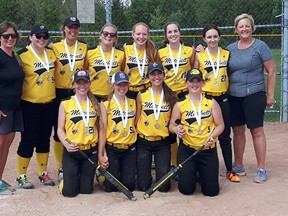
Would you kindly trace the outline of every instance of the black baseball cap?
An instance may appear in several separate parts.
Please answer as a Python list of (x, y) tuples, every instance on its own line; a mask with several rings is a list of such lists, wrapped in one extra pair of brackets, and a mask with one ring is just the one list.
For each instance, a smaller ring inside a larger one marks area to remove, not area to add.
[(147, 75), (151, 74), (153, 71), (157, 70), (163, 73), (164, 73), (164, 68), (161, 63), (155, 62), (154, 63), (150, 63), (148, 66), (148, 70)]
[(75, 17), (69, 17), (67, 18), (66, 18), (64, 22), (64, 26), (69, 26), (67, 27), (74, 25), (76, 25), (80, 27), (80, 21)]
[(186, 75), (186, 81), (189, 81), (193, 79), (193, 78), (197, 78), (202, 81), (203, 81), (203, 77), (202, 72), (198, 69), (194, 68), (190, 70), (189, 70)]
[(48, 30), (44, 25), (38, 24), (36, 25), (34, 25), (31, 30), (30, 35), (37, 34), (45, 33), (45, 34), (49, 35)]
[(89, 81), (90, 81), (90, 76), (88, 71), (84, 70), (82, 70), (75, 72), (75, 73), (73, 77), (73, 81), (76, 82), (82, 79), (82, 80)]

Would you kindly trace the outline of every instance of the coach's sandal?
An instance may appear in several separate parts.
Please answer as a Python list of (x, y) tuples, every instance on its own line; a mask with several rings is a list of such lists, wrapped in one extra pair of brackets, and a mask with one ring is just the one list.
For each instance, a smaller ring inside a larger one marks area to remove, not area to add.
[(232, 182), (238, 183), (239, 181), (240, 183), (240, 179), (238, 175), (232, 171), (231, 171), (226, 174), (226, 178)]
[(42, 183), (46, 186), (54, 186), (55, 184), (54, 180), (50, 178), (47, 172), (48, 171), (43, 171), (41, 176), (38, 177), (41, 183)]
[(63, 181), (63, 170), (64, 169), (60, 168), (58, 170), (58, 181), (59, 183), (62, 179)]
[(254, 180), (256, 183), (265, 183), (263, 182), (267, 181), (268, 178), (267, 177), (266, 170), (262, 168), (258, 168), (256, 174), (256, 176)]
[(16, 179), (16, 183), (19, 188), (28, 189), (34, 189), (34, 185), (30, 182), (29, 182), (26, 174), (22, 174)]
[(232, 167), (232, 171), (238, 175), (239, 176), (246, 176), (246, 174), (244, 166), (238, 166), (233, 163)]
[(4, 183), (7, 187), (8, 190), (12, 192), (15, 192), (16, 190), (16, 188), (15, 187), (11, 185), (7, 182), (3, 180), (2, 179), (2, 183)]
[(1, 181), (0, 184), (0, 195), (12, 195), (13, 193), (14, 192), (10, 191), (5, 183)]

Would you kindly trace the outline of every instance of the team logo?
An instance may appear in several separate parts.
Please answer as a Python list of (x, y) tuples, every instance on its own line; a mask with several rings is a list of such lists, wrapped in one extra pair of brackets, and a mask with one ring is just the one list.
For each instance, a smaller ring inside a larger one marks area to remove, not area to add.
[(98, 80), (99, 79), (99, 75), (96, 75), (94, 78), (94, 80)]
[(150, 122), (148, 121), (150, 120), (145, 120), (144, 122), (145, 126), (148, 126)]
[(76, 18), (74, 17), (70, 17), (71, 22), (72, 21), (76, 21)]
[(154, 64), (153, 62), (153, 67), (157, 67), (158, 65), (159, 64), (155, 62)]
[(77, 128), (73, 128), (72, 130), (72, 134), (76, 134), (78, 131), (78, 129)]
[(121, 79), (125, 79), (126, 78), (124, 73), (122, 71), (120, 74), (119, 72), (119, 76)]
[(117, 128), (113, 128), (113, 134), (115, 134), (119, 133), (119, 129)]
[(39, 27), (40, 29), (44, 29), (45, 28), (44, 25), (40, 25)]
[(43, 84), (43, 81), (40, 77), (38, 80), (37, 78), (36, 84), (40, 86), (41, 85)]
[(65, 73), (65, 69), (63, 69), (60, 71), (60, 75), (64, 75)]

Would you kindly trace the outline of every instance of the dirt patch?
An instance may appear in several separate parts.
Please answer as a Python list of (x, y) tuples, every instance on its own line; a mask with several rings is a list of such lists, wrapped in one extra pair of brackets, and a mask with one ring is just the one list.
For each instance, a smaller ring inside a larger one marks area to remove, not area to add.
[[(14, 195), (10, 196), (0, 196), (0, 205), (1, 211), (0, 215), (7, 216), (21, 215), (22, 216), (39, 215), (43, 216), (48, 215), (67, 215), (71, 216), (78, 215), (103, 215), (107, 216), (152, 215), (158, 216), (163, 215), (167, 216), (202, 215), (240, 216), (245, 215), (254, 216), (287, 215), (288, 205), (288, 170), (287, 172), (288, 158), (287, 154), (288, 150), (288, 124), (272, 123), (267, 123), (265, 126), (265, 131), (268, 144), (267, 155), (267, 163), (266, 167), (269, 179), (266, 183), (260, 185), (253, 182), (256, 170), (256, 161), (250, 134), (247, 130), (247, 144), (244, 159), (247, 176), (241, 178), (241, 183), (235, 183), (229, 182), (226, 178), (220, 177), (220, 186), (221, 188), (219, 196), (211, 198), (202, 196), (199, 186), (194, 195), (188, 196), (181, 195), (177, 189), (177, 183), (173, 181), (171, 191), (167, 193), (156, 192), (152, 197), (146, 200), (143, 199), (143, 192), (135, 191), (138, 200), (134, 202), (130, 201), (122, 193), (107, 193), (101, 190), (96, 183), (94, 193), (90, 195), (79, 195), (74, 198), (65, 198), (58, 192), (58, 185), (53, 187), (43, 186), (38, 182), (35, 158), (32, 159), (28, 172), (29, 179), (35, 186), (35, 190), (29, 190), (17, 189)], [(17, 173), (17, 167), (16, 152), (19, 141), (19, 135), (18, 133), (11, 147), (9, 157), (3, 177), (7, 181), (14, 185)], [(48, 170), (52, 178), (57, 178), (57, 171), (55, 163), (54, 156), (51, 151)], [(220, 171), (224, 170), (224, 166), (220, 148), (218, 148), (220, 163)]]

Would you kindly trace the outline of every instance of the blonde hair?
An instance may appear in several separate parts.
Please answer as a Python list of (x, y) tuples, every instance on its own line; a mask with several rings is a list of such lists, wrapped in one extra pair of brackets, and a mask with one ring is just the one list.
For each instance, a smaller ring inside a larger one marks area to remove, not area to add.
[(255, 25), (254, 19), (253, 19), (252, 15), (251, 15), (244, 13), (242, 14), (237, 16), (234, 21), (234, 26), (236, 30), (238, 25), (238, 24), (240, 20), (245, 19), (249, 19), (251, 24), (252, 30), (252, 32), (254, 32), (256, 28)]
[(160, 59), (158, 55), (158, 51), (156, 46), (152, 40), (150, 40), (150, 29), (148, 25), (142, 22), (138, 22), (140, 23), (136, 23), (132, 28), (132, 32), (135, 33), (136, 27), (139, 26), (143, 26), (147, 29), (148, 35), (149, 36), (147, 42), (146, 41), (146, 46), (147, 58), (149, 63), (154, 62), (156, 62), (160, 60)]

